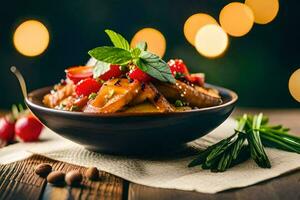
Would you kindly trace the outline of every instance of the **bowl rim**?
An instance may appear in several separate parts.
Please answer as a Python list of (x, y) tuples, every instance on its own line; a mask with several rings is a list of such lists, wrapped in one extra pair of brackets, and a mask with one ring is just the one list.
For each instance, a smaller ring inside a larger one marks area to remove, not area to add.
[(218, 89), (219, 90), (228, 94), (231, 98), (228, 102), (215, 106), (200, 108), (187, 111), (175, 112), (167, 112), (163, 113), (159, 112), (152, 112), (130, 113), (119, 112), (113, 113), (92, 113), (76, 112), (60, 110), (55, 109), (44, 106), (39, 105), (31, 101), (30, 99), (45, 90), (53, 88), (53, 86), (44, 87), (31, 91), (25, 99), (25, 103), (28, 105), (29, 109), (33, 108), (41, 111), (58, 114), (76, 116), (97, 117), (119, 117), (140, 116), (162, 116), (179, 115), (191, 113), (206, 112), (229, 106), (233, 104), (235, 104), (238, 99), (238, 97), (237, 93), (229, 89), (222, 87), (210, 84), (206, 84), (207, 86)]

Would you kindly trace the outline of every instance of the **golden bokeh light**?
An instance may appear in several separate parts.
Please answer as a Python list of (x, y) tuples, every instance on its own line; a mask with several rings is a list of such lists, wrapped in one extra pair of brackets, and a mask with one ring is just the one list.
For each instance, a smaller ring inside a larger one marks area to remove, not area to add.
[(131, 41), (131, 47), (135, 47), (139, 42), (143, 41), (147, 42), (148, 46), (148, 51), (149, 51), (161, 57), (165, 54), (166, 48), (166, 40), (163, 34), (159, 31), (153, 28), (144, 28), (140, 30), (134, 35), (134, 36)]
[(30, 56), (30, 57), (39, 55), (45, 51), (49, 43), (49, 33), (46, 27), (40, 22), (36, 20), (28, 20), (19, 25), (16, 30), (13, 37), (13, 42), (16, 49), (22, 54), (26, 56)]
[(254, 14), (255, 22), (259, 24), (266, 24), (272, 21), (276, 16), (279, 10), (279, 1), (277, 0), (245, 0), (245, 4), (249, 6), (252, 10)]
[(195, 40), (195, 46), (198, 52), (202, 55), (206, 57), (210, 57), (211, 58), (219, 56), (227, 49), (228, 43), (228, 37), (225, 31), (218, 25), (212, 24), (208, 24), (199, 29), (196, 35)]
[[(228, 34), (232, 36), (239, 37), (244, 35), (248, 33), (251, 29), (253, 25), (254, 21), (254, 15), (251, 9), (245, 4), (237, 2), (232, 2), (234, 3), (230, 3), (223, 8), (220, 13), (219, 20), (222, 27)], [(265, 0), (260, 0), (263, 1)]]
[(189, 17), (186, 21), (184, 25), (184, 34), (186, 38), (190, 44), (195, 45), (195, 37), (198, 30), (202, 27), (208, 24), (218, 24), (216, 20), (211, 16), (207, 14), (203, 13), (198, 13)]
[(295, 71), (291, 76), (289, 80), (289, 89), (290, 93), (293, 97), (293, 98), (299, 102), (300, 102), (300, 69), (299, 69)]

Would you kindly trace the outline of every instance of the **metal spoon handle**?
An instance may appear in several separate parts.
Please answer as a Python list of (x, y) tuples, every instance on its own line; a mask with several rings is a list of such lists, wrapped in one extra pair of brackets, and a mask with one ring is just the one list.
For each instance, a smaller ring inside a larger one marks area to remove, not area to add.
[(11, 71), (17, 78), (19, 82), (24, 98), (27, 98), (28, 94), (27, 96), (27, 89), (25, 81), (21, 73), (20, 72), (15, 66), (11, 66), (10, 71), (11, 69)]

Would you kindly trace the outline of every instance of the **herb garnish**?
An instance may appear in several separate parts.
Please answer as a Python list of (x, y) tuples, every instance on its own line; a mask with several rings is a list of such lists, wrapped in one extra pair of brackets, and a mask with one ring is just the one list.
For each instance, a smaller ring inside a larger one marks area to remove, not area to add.
[(89, 100), (92, 100), (96, 98), (97, 94), (98, 93), (91, 93), (88, 97)]
[(127, 40), (121, 35), (111, 30), (105, 30), (105, 31), (110, 38), (110, 39), (114, 45), (116, 47), (121, 48), (125, 50), (130, 51), (130, 46)]
[(251, 157), (257, 164), (259, 166), (263, 168), (270, 168), (271, 164), (265, 151), (264, 146), (281, 149), (282, 150), (300, 153), (300, 138), (288, 134), (289, 129), (285, 128), (280, 125), (276, 126), (270, 126), (268, 123), (268, 118), (261, 114), (252, 116), (245, 114), (242, 117), (238, 118), (238, 126), (233, 135), (209, 147), (198, 155), (188, 166), (193, 167), (199, 165), (204, 169), (209, 169), (214, 172), (222, 172), (235, 165)]
[(180, 100), (176, 100), (174, 104), (176, 108), (177, 107), (182, 107), (186, 105), (186, 103)]
[(95, 78), (97, 78), (106, 72), (110, 69), (110, 64), (117, 64), (123, 66), (134, 64), (138, 67), (143, 71), (153, 77), (161, 81), (166, 82), (175, 83), (175, 79), (172, 74), (169, 67), (166, 62), (162, 60), (159, 56), (147, 51), (147, 46), (146, 42), (139, 42), (135, 48), (130, 48), (128, 41), (121, 35), (111, 30), (105, 30), (105, 31), (114, 45), (113, 47), (109, 46), (98, 47), (91, 50), (87, 53), (98, 61), (93, 72)]
[(80, 108), (76, 105), (72, 105), (70, 109), (70, 111), (80, 111)]

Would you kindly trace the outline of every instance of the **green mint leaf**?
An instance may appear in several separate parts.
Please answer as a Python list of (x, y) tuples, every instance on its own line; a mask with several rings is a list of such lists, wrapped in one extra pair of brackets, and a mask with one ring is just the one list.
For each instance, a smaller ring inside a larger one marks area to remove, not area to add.
[(156, 55), (147, 51), (142, 51), (140, 57), (141, 58), (144, 60), (146, 60), (146, 61), (151, 63), (154, 62), (159, 62), (160, 60), (162, 61), (159, 56)]
[(97, 61), (95, 66), (93, 70), (93, 77), (96, 78), (97, 78), (105, 73), (110, 70), (110, 64), (105, 62), (99, 61)]
[(139, 48), (135, 48), (131, 50), (131, 52), (132, 58), (136, 59), (139, 58), (140, 54), (141, 54), (141, 50)]
[(135, 64), (143, 71), (153, 77), (161, 81), (166, 82), (175, 83), (176, 81), (171, 72), (169, 67), (166, 62), (165, 62), (156, 55), (152, 53), (146, 51), (142, 51), (140, 57), (141, 58), (137, 60)]
[(102, 46), (104, 47), (98, 47), (93, 49), (88, 52), (89, 55), (99, 61), (106, 62), (106, 63), (122, 65), (126, 64), (132, 60), (132, 57), (130, 52), (126, 50), (120, 48), (114, 47)]
[(136, 48), (138, 48), (142, 51), (146, 51), (148, 46), (147, 47), (147, 43), (144, 41), (139, 42), (136, 46)]
[(129, 51), (130, 49), (130, 47), (128, 41), (121, 35), (111, 30), (107, 30), (109, 29), (105, 30), (106, 34), (107, 34), (114, 45), (116, 47)]

